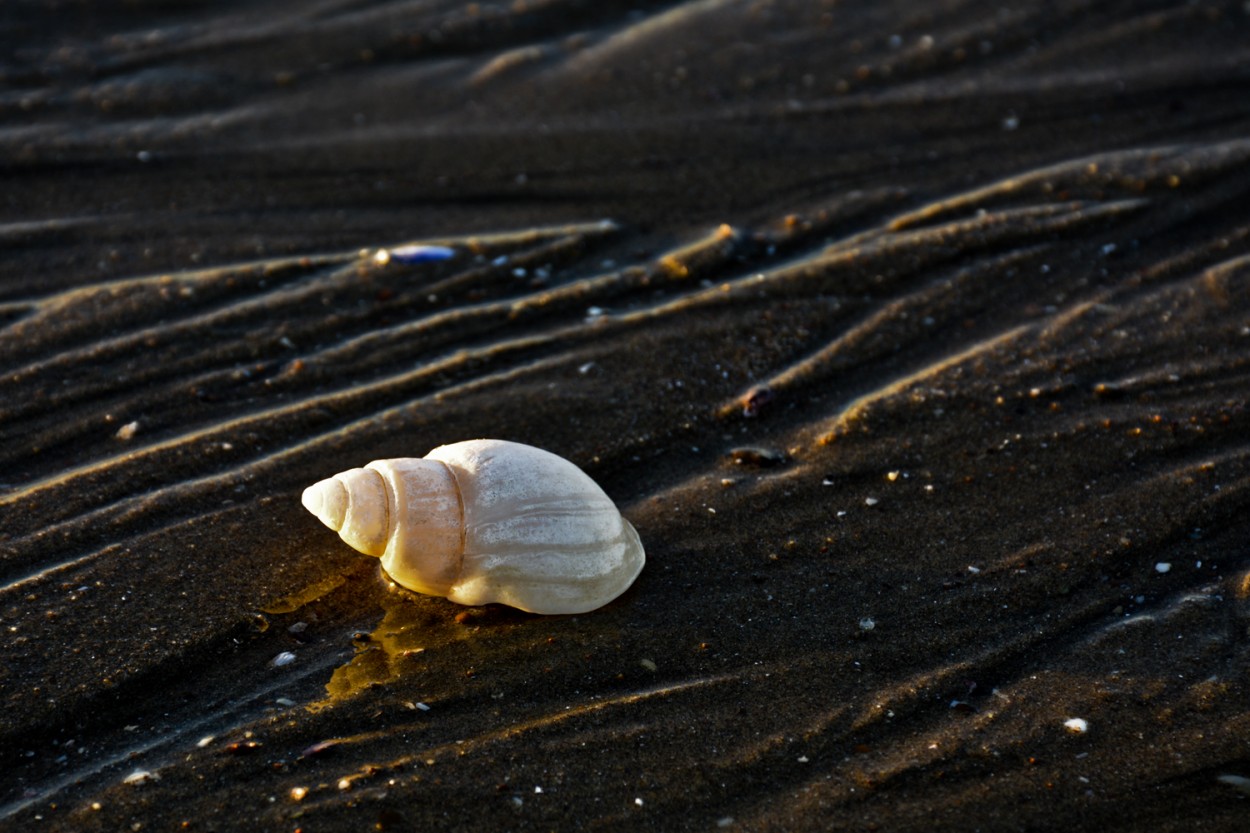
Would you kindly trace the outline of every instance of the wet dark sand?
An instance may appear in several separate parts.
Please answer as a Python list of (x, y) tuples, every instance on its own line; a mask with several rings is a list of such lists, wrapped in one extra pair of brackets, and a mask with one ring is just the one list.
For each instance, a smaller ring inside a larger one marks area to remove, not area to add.
[[(0, 828), (19, 830), (1241, 830), (1249, 813), (1250, 663), (1250, 19), (1243, 3), (1060, 3), (1013, 11), (990, 3), (555, 3), (524, 4), (17, 3), (1, 11), (0, 512)], [(619, 502), (647, 544), (649, 564), (628, 594), (593, 614), (551, 619), (399, 592), (298, 505), (302, 487), (340, 469), (482, 435), (533, 443), (577, 461)], [(458, 257), (436, 264), (377, 264), (374, 251), (411, 241), (454, 245)]]

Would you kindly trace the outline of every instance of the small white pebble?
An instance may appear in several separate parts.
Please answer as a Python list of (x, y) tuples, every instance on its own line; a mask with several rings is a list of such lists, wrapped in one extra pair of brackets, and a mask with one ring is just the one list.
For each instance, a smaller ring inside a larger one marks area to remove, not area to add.
[(595, 366), (595, 362), (591, 361), (592, 362), (587, 362), (579, 366), (578, 369), (579, 374), (585, 375), (587, 373)]
[(379, 265), (386, 265), (390, 260), (390, 254), (389, 250), (383, 248), (377, 250), (373, 257), (374, 262)]
[(290, 798), (295, 801), (300, 801), (308, 794), (308, 788), (301, 786), (293, 787), (290, 791)]
[(1155, 569), (1158, 573), (1163, 574), (1169, 572), (1171, 568), (1171, 564), (1168, 562), (1159, 562), (1155, 564)]
[(133, 438), (139, 429), (139, 421), (132, 421), (120, 427), (115, 434), (116, 438), (123, 441), (127, 441)]
[(717, 828), (726, 828), (730, 827), (734, 824), (735, 820), (733, 817), (728, 816), (720, 818), (717, 822)]
[(1071, 732), (1075, 734), (1082, 734), (1088, 731), (1088, 725), (1087, 721), (1081, 718), (1070, 718), (1064, 722), (1064, 726)]
[(809, 762), (809, 758), (808, 757), (804, 755), (805, 756), (798, 756), (797, 761), (801, 763), (805, 763)]
[(349, 790), (352, 786), (350, 778), (343, 778), (338, 781), (337, 786), (339, 790), (344, 791)]
[(865, 500), (865, 504), (868, 506), (874, 506), (878, 504), (879, 500), (874, 497), (867, 497)]
[(430, 711), (431, 707), (423, 702), (416, 702), (415, 705), (416, 709), (426, 712)]
[(981, 570), (977, 566), (969, 565), (967, 569), (969, 573), (978, 574)]
[(893, 482), (897, 480), (900, 473), (897, 471), (891, 471), (887, 473), (886, 477), (888, 481)]
[(537, 794), (542, 794), (543, 790), (541, 786), (536, 785), (534, 788), (534, 793)]
[(634, 804), (635, 802), (636, 806), (642, 807), (644, 804), (644, 802), (642, 798), (639, 797), (634, 799)]
[(130, 785), (136, 785), (144, 783), (151, 780), (159, 780), (159, 775), (153, 772), (146, 770), (138, 770), (138, 769), (123, 779), (123, 783)]
[(872, 631), (875, 627), (875, 621), (869, 617), (865, 617), (859, 621), (859, 627), (865, 631)]
[(215, 740), (215, 736), (209, 735), (201, 738), (196, 744), (197, 748), (204, 748), (211, 744)]
[(648, 658), (643, 658), (638, 662), (641, 666), (650, 671), (654, 672), (658, 670), (657, 664), (652, 660)]

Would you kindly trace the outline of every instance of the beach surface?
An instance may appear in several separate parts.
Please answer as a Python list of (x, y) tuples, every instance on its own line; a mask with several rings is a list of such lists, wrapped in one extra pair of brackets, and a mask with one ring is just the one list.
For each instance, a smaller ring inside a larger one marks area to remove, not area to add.
[[(732, 2), (48, 2), (0, 9), (0, 660), (0, 830), (727, 830), (1238, 831), (1250, 813), (1250, 15), (1245, 3)], [(642, 535), (648, 564), (629, 592), (593, 613), (545, 618), (500, 607), (468, 608), (403, 590), (300, 507), (302, 488), (344, 469), (481, 436), (530, 443), (569, 458), (597, 480)]]

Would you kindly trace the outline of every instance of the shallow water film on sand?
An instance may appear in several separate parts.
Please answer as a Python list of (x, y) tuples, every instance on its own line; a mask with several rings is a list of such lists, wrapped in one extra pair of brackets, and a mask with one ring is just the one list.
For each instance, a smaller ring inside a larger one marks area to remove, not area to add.
[[(1250, 805), (1250, 12), (1244, 3), (643, 2), (27, 3), (0, 9), (0, 205), (0, 830), (1241, 830)], [(572, 460), (604, 488), (645, 542), (648, 566), (622, 597), (587, 615), (545, 617), (409, 594), (300, 507), (303, 488), (352, 466), (483, 436), (529, 443)]]

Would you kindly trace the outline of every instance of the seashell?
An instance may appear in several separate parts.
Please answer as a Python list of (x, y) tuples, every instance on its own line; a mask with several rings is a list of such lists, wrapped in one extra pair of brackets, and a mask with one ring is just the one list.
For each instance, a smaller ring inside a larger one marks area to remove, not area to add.
[(376, 461), (316, 483), (303, 492), (303, 505), (359, 552), (380, 557), (383, 568), (395, 582), (416, 592), (445, 597), (464, 606), (500, 602), (530, 612), (549, 614), (581, 613), (598, 608), (622, 594), (634, 581), (646, 561), (638, 534), (596, 483), (578, 467), (559, 456), (531, 446), (499, 440), (480, 439), (439, 446), (423, 458), (399, 458)]

